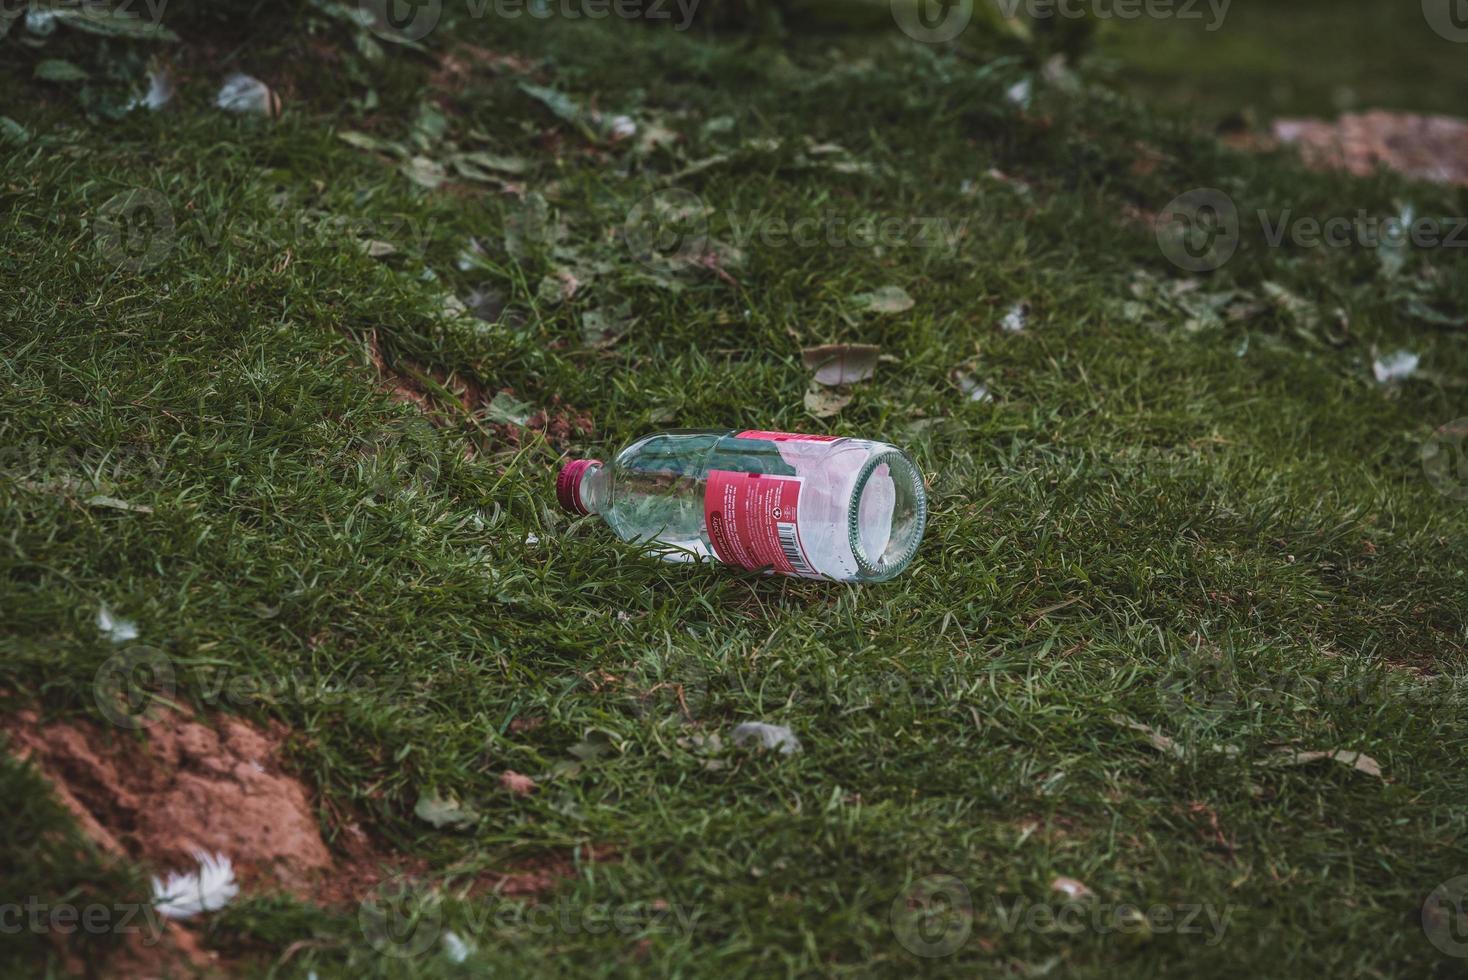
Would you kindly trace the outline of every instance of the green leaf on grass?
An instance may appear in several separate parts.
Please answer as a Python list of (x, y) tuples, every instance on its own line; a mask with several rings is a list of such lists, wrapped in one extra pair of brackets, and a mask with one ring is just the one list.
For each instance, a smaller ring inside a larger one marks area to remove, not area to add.
[(11, 145), (22, 145), (29, 141), (30, 133), (23, 125), (6, 116), (0, 116), (0, 144)]
[(38, 63), (33, 72), (33, 77), (40, 80), (61, 83), (78, 82), (87, 80), (90, 76), (88, 72), (71, 62), (61, 59), (47, 59)]
[(473, 151), (458, 154), (451, 158), (450, 162), (462, 175), (469, 179), (480, 179), (474, 171), (496, 172), (516, 175), (524, 173), (528, 165), (523, 158), (484, 151)]
[(85, 5), (54, 7), (52, 12), (57, 20), (75, 29), (95, 35), (140, 40), (175, 41), (179, 40), (177, 35), (157, 22), (147, 20), (123, 9), (114, 9), (101, 5)]
[(443, 184), (446, 179), (446, 174), (442, 165), (433, 159), (423, 156), (414, 156), (403, 164), (401, 168), (403, 174), (416, 184), (428, 190), (434, 190)]
[(588, 347), (601, 348), (609, 347), (626, 334), (633, 321), (630, 303), (624, 302), (613, 307), (604, 307), (587, 311), (582, 315), (581, 324), (583, 341)]
[(435, 789), (421, 792), (414, 810), (415, 816), (439, 829), (447, 828), (452, 829), (472, 825), (480, 819), (480, 815), (470, 806), (450, 797), (442, 797)]
[(1446, 328), (1457, 328), (1468, 327), (1468, 317), (1456, 316), (1442, 312), (1434, 307), (1419, 299), (1413, 297), (1404, 304), (1403, 311), (1409, 316), (1427, 325)]
[(489, 421), (502, 424), (525, 425), (533, 411), (532, 406), (505, 392), (499, 392), (487, 407), (486, 416)]
[(519, 88), (525, 93), (538, 101), (558, 117), (567, 122), (579, 125), (582, 121), (582, 109), (570, 96), (551, 88), (521, 81)]
[(879, 314), (893, 314), (905, 312), (913, 307), (915, 303), (911, 296), (901, 287), (890, 284), (873, 291), (854, 295), (851, 299), (858, 309)]
[(345, 130), (337, 133), (338, 139), (356, 148), (373, 152), (380, 152), (401, 158), (408, 156), (408, 151), (403, 145), (358, 131)]

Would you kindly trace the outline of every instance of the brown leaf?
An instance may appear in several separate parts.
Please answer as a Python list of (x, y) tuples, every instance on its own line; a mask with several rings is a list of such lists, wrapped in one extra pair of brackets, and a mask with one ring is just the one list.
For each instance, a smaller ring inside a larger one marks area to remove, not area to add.
[(500, 782), (502, 787), (519, 796), (529, 796), (536, 788), (536, 782), (530, 777), (511, 770), (505, 770), (500, 777)]
[(802, 362), (805, 368), (813, 372), (815, 384), (826, 386), (848, 384), (868, 379), (873, 376), (880, 352), (880, 346), (865, 344), (833, 344), (802, 349)]
[(813, 383), (804, 395), (804, 406), (815, 418), (826, 418), (834, 416), (850, 403), (853, 395), (825, 388)]
[(1057, 876), (1050, 885), (1051, 890), (1061, 893), (1071, 900), (1079, 900), (1094, 897), (1094, 892), (1084, 883), (1076, 879), (1064, 876)]
[(1180, 758), (1184, 757), (1184, 749), (1170, 737), (1161, 733), (1149, 725), (1129, 719), (1120, 715), (1113, 715), (1112, 721), (1122, 726), (1145, 734), (1151, 746), (1161, 752)]
[(1288, 748), (1283, 748), (1277, 751), (1288, 754), (1288, 758), (1284, 760), (1285, 764), (1294, 765), (1307, 764), (1318, 760), (1327, 759), (1340, 762), (1368, 775), (1379, 778), (1383, 777), (1382, 769), (1378, 761), (1372, 757), (1360, 752), (1345, 750), (1296, 750)]

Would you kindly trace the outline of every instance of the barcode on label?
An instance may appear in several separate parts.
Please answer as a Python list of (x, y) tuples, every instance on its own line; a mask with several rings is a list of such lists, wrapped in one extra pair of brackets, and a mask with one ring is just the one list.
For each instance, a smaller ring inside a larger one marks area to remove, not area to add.
[(785, 558), (796, 572), (809, 575), (814, 573), (812, 569), (807, 562), (799, 544), (795, 524), (791, 523), (777, 523), (776, 528), (778, 533), (779, 543)]

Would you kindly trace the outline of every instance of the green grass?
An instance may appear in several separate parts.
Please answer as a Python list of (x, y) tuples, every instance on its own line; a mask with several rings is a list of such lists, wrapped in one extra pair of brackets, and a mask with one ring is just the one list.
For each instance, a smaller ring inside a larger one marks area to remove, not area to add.
[[(1418, 913), (1431, 888), (1468, 869), (1464, 848), (1465, 508), (1425, 476), (1418, 449), (1436, 426), (1468, 414), (1463, 334), (1408, 317), (1407, 298), (1468, 314), (1462, 251), (1416, 250), (1393, 276), (1370, 249), (1267, 248), (1257, 233), (1205, 286), (1259, 297), (1276, 282), (1351, 328), (1340, 346), (1277, 306), (1194, 333), (1162, 296), (1185, 279), (1126, 208), (1154, 211), (1193, 186), (1224, 187), (1242, 212), (1462, 214), (1463, 192), (1305, 173), (1287, 158), (1242, 158), (1103, 90), (1041, 91), (1029, 115), (1003, 99), (1021, 65), (955, 59), (882, 36), (843, 42), (797, 36), (778, 49), (625, 26), (476, 22), (463, 36), (540, 60), (542, 80), (581, 100), (683, 133), (675, 152), (595, 148), (505, 76), (483, 76), (443, 101), (451, 139), (518, 155), (565, 229), (558, 245), (503, 246), (523, 205), (485, 189), (426, 191), (332, 133), (345, 128), (407, 141), (429, 70), (409, 59), (376, 77), (382, 108), (366, 115), (324, 96), (295, 103), (278, 125), (215, 113), (197, 88), (173, 111), (80, 127), (59, 100), (39, 105), (0, 182), (0, 366), (3, 689), (10, 707), (100, 719), (92, 678), (114, 651), (92, 624), (105, 600), (173, 661), (181, 702), (290, 725), (293, 764), (315, 789), (431, 868), (418, 898), (479, 951), (458, 967), (433, 947), (418, 958), (385, 958), (366, 942), (354, 910), (322, 910), (255, 895), (210, 920), (205, 939), (249, 972), (328, 976), (495, 973), (944, 975), (1373, 976), (1462, 972), (1423, 935)], [(649, 562), (598, 525), (558, 514), (550, 487), (562, 451), (604, 454), (646, 430), (671, 425), (803, 429), (882, 438), (910, 447), (930, 478), (929, 535), (909, 573), (884, 587), (856, 588)], [(626, 212), (688, 163), (723, 152), (734, 159), (677, 181), (708, 205), (711, 234), (730, 242), (731, 216), (944, 218), (964, 226), (955, 249), (746, 244), (730, 281), (685, 270), (660, 283), (619, 241)], [(392, 359), (595, 421), (563, 447), (443, 408), (430, 432), (376, 386), (369, 337)], [(1011, 928), (1014, 903), (1051, 904), (1057, 874), (1084, 880), (1102, 907), (1202, 906), (1228, 922), (1221, 935)], [(947, 956), (916, 958), (893, 934), (893, 900), (935, 873), (960, 877), (973, 899), (971, 935)], [(455, 897), (466, 874), (591, 843), (616, 850), (534, 908)], [(13, 820), (0, 862), (31, 890), (61, 895), (78, 880), (124, 895), (135, 880), (33, 843), (58, 815), (39, 803)], [(839, 340), (879, 343), (892, 358), (833, 421), (805, 416), (800, 347)], [(105, 202), (136, 187), (163, 195), (176, 227), (158, 265), (130, 272), (97, 250)], [(711, 749), (706, 739), (748, 719), (791, 725), (806, 748), (790, 758)], [(456, 795), (484, 815), (470, 831), (435, 831), (412, 813), (424, 790)], [(497, 289), (508, 308), (494, 325), (443, 315), (444, 293)], [(1381, 780), (1332, 762), (1285, 766), (1279, 747), (1364, 751), (1382, 764)], [(579, 315), (626, 302), (635, 319), (613, 346), (587, 347)], [(621, 931), (580, 929), (601, 909), (647, 910), (657, 902), (689, 917)], [(1371, 380), (1372, 350), (1417, 350), (1423, 374), (1395, 387)], [(909, 291), (915, 309), (884, 319), (855, 312), (851, 296), (891, 283)], [(804, 136), (839, 144), (870, 173), (806, 166)], [(595, 275), (569, 303), (548, 303), (540, 279), (563, 264)], [(57, 966), (47, 937), (24, 936), (15, 956), (33, 972)], [(12, 765), (0, 772), (6, 798), (35, 796), (35, 775)], [(522, 800), (497, 787), (504, 768), (535, 775), (541, 788)], [(951, 378), (959, 370), (989, 383), (993, 402), (968, 401)], [(1163, 282), (1138, 309), (1125, 307), (1138, 270)], [(996, 329), (1005, 308), (1032, 304), (1024, 334)], [(84, 505), (93, 492), (152, 507), (151, 514)], [(1159, 752), (1131, 722), (1154, 726), (1180, 748)], [(1141, 142), (1157, 151), (1151, 173), (1128, 170)], [(391, 241), (396, 254), (371, 259), (355, 239)], [(456, 262), (471, 235), (485, 247), (468, 270)], [(254, 687), (221, 695), (220, 674)]]
[(1292, 0), (1286, 4), (1264, 0), (1233, 0), (1214, 31), (1207, 28), (1216, 21), (1207, 3), (1194, 5), (1198, 16), (1104, 21), (1098, 52), (1113, 64), (1119, 82), (1161, 106), (1191, 115), (1208, 126), (1246, 111), (1264, 119), (1280, 116), (1334, 116), (1340, 112), (1376, 108), (1461, 115), (1461, 102), (1456, 96), (1468, 79), (1464, 46), (1435, 32), (1423, 9), (1447, 9), (1447, 3), (1375, 3), (1370, 0)]

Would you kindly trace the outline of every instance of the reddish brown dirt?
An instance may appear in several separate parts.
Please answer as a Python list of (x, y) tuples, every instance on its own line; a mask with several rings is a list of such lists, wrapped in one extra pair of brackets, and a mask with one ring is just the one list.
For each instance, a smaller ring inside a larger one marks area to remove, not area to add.
[[(324, 842), (307, 788), (284, 768), (283, 744), (289, 730), (278, 722), (263, 730), (239, 718), (223, 716), (212, 723), (163, 710), (139, 734), (76, 720), (43, 724), (29, 709), (0, 721), (19, 757), (28, 759), (48, 778), (59, 800), (75, 816), (81, 829), (105, 851), (137, 860), (157, 871), (193, 869), (196, 849), (228, 855), (245, 890), (281, 889), (303, 899), (333, 904), (355, 902), (387, 875), (425, 874), (425, 862), (389, 852), (353, 819), (334, 810), (334, 852)], [(510, 894), (531, 894), (575, 873), (570, 856), (549, 855), (519, 863), (512, 871), (476, 874), (475, 889), (495, 889), (508, 884)], [(506, 788), (518, 795), (535, 786), (531, 778), (507, 771), (502, 775)], [(612, 848), (586, 846), (581, 860), (614, 860)], [(526, 887), (532, 881), (546, 881), (543, 887)]]
[(1306, 164), (1319, 169), (1341, 169), (1365, 177), (1381, 167), (1418, 179), (1447, 184), (1468, 185), (1468, 121), (1451, 117), (1372, 111), (1343, 115), (1335, 123), (1316, 119), (1282, 119), (1274, 121), (1272, 134), (1277, 143), (1296, 146)]
[[(243, 892), (285, 891), (305, 900), (336, 907), (353, 906), (387, 878), (426, 876), (427, 862), (391, 853), (350, 817), (332, 809), (336, 832), (331, 850), (324, 841), (308, 789), (285, 768), (284, 743), (290, 730), (277, 722), (263, 729), (231, 716), (205, 720), (163, 710), (138, 733), (77, 720), (43, 724), (33, 710), (0, 719), (17, 755), (30, 760), (51, 783), (59, 800), (76, 817), (79, 827), (105, 851), (140, 862), (156, 873), (195, 868), (194, 849), (220, 853), (230, 858)], [(168, 920), (159, 942), (128, 941), (105, 963), (105, 975), (121, 977), (179, 976), (211, 972), (224, 966), (187, 925)], [(469, 893), (526, 898), (549, 892), (577, 873), (574, 855), (545, 855), (517, 862), (511, 870), (474, 873)], [(578, 855), (581, 862), (616, 860), (613, 849), (585, 846)], [(531, 781), (521, 776), (506, 788), (521, 793)], [(96, 968), (96, 964), (67, 963), (73, 973)]]
[(140, 736), (76, 721), (41, 726), (33, 712), (22, 712), (5, 723), (12, 738), (56, 787), (58, 797), (77, 817), (82, 828), (106, 850), (134, 857), (160, 870), (195, 868), (194, 850), (228, 855), (243, 886), (275, 886), (308, 898), (334, 861), (323, 840), (305, 786), (281, 769), (282, 726), (262, 731), (236, 718), (223, 718), (217, 728), (172, 712), (161, 713)]
[[(459, 413), (482, 418), (484, 411), (498, 393), (515, 394), (512, 389), (490, 390), (473, 380), (407, 363), (392, 364), (374, 332), (367, 337), (366, 344), (369, 359), (380, 377), (382, 390), (396, 401), (414, 405), (435, 423), (451, 421)], [(493, 434), (495, 442), (512, 447), (521, 446), (526, 432), (540, 432), (555, 448), (564, 449), (573, 437), (591, 435), (594, 431), (594, 422), (589, 414), (565, 407), (558, 396), (552, 396), (550, 405), (531, 414), (524, 426), (480, 421), (478, 428)], [(438, 409), (446, 406), (445, 390), (453, 395), (452, 406), (447, 415)], [(431, 378), (432, 384), (425, 383), (421, 377)]]

